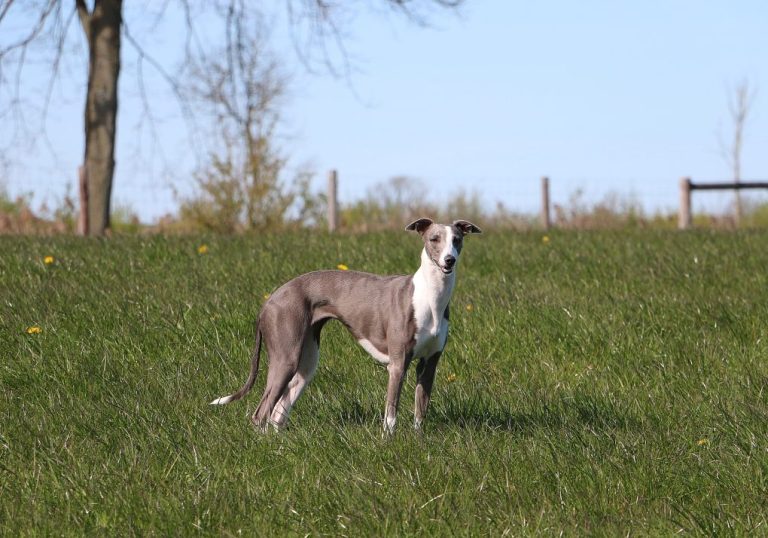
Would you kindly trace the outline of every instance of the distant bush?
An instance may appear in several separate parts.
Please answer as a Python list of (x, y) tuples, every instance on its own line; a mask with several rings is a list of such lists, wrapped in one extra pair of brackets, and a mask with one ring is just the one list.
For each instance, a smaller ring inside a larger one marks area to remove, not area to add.
[[(49, 201), (43, 203), (34, 211), (32, 207), (32, 193), (26, 193), (12, 199), (0, 184), (0, 234), (46, 235), (63, 234), (74, 234), (77, 228), (78, 206), (72, 196), (68, 194), (54, 203), (52, 208)], [(135, 211), (129, 205), (118, 205), (112, 210), (111, 219), (111, 231), (119, 233), (137, 233), (147, 229), (141, 222)]]
[(742, 209), (743, 213), (742, 218), (742, 223), (744, 226), (758, 228), (764, 228), (768, 227), (768, 202), (755, 202), (749, 203), (744, 200)]
[(401, 228), (416, 218), (423, 216), (431, 216), (436, 214), (438, 210), (434, 204), (427, 201), (427, 190), (424, 184), (418, 180), (407, 176), (397, 176), (385, 181), (381, 182), (368, 189), (367, 195), (361, 200), (340, 207), (340, 224), (342, 229), (355, 232)]
[(32, 194), (28, 193), (20, 195), (15, 198), (10, 197), (4, 187), (0, 186), (0, 233), (5, 234), (48, 235), (62, 233), (72, 233), (74, 229), (74, 223), (71, 217), (74, 205), (71, 199), (67, 196), (52, 213), (45, 204), (35, 213), (32, 209), (31, 204)]
[(637, 228), (648, 226), (650, 222), (645, 216), (641, 203), (634, 197), (622, 196), (616, 193), (609, 193), (601, 200), (593, 204), (589, 204), (583, 200), (583, 191), (577, 190), (570, 197), (567, 205), (554, 204), (555, 219), (554, 223), (558, 228), (575, 229)]

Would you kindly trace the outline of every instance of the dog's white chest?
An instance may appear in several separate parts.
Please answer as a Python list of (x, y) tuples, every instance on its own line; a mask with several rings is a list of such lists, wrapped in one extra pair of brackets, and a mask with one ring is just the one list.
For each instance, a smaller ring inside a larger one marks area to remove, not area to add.
[(419, 270), (414, 277), (414, 290), (413, 301), (415, 328), (414, 358), (425, 357), (443, 349), (447, 338), (448, 328), (448, 321), (445, 317), (445, 311), (449, 302), (453, 286), (453, 278), (442, 280), (431, 279)]
[(417, 328), (415, 336), (414, 354), (412, 358), (428, 357), (437, 352), (442, 350), (446, 343), (448, 331), (448, 320), (441, 318), (436, 324), (431, 318), (422, 328)]

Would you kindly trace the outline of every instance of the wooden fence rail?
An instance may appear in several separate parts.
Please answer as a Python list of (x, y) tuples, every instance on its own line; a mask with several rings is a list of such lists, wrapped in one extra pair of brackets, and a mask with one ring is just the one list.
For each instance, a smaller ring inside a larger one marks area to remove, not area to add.
[(768, 189), (768, 182), (763, 181), (745, 182), (724, 182), (702, 183), (693, 183), (689, 177), (685, 177), (680, 180), (680, 202), (678, 218), (678, 229), (685, 229), (690, 228), (692, 224), (692, 207), (691, 200), (692, 191), (697, 190), (731, 190), (754, 189)]

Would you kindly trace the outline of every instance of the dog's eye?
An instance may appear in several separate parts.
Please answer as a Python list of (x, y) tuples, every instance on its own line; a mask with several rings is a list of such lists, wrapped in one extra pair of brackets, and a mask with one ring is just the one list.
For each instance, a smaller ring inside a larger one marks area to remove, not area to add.
[(439, 237), (437, 236), (433, 236), (428, 239), (432, 242), (437, 242), (439, 239)]

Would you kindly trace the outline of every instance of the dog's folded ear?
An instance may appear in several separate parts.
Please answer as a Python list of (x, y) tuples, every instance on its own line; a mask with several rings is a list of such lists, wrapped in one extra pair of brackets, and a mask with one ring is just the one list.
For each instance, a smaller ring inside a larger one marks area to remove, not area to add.
[(480, 229), (475, 225), (468, 221), (464, 220), (456, 220), (452, 223), (461, 231), (463, 235), (472, 234), (477, 234), (482, 233)]
[(405, 229), (407, 231), (416, 231), (422, 235), (426, 230), (434, 222), (428, 218), (421, 218), (408, 225)]

